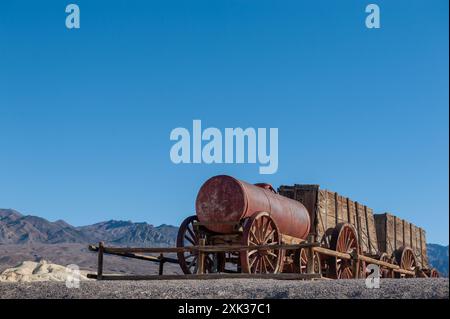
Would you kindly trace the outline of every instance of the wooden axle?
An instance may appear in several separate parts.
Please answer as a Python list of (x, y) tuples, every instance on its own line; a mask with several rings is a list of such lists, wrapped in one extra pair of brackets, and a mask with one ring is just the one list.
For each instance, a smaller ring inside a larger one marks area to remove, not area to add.
[[(175, 258), (165, 257), (161, 252), (160, 256), (151, 256), (139, 254), (128, 252), (118, 252), (110, 251), (108, 247), (103, 247), (102, 249), (104, 254), (116, 255), (118, 256), (149, 261), (156, 262), (160, 263), (161, 261), (164, 262), (174, 263), (178, 264), (178, 260)], [(94, 246), (90, 244), (89, 249), (91, 251), (97, 252), (100, 250), (99, 247)]]
[(209, 273), (207, 274), (167, 275), (103, 275), (101, 279), (95, 274), (88, 274), (87, 277), (92, 279), (115, 280), (184, 280), (200, 280), (223, 279), (242, 279), (246, 278), (257, 279), (268, 279), (291, 280), (317, 279), (321, 278), (321, 274), (307, 274), (289, 273), (267, 274), (258, 274), (236, 273)]
[[(219, 245), (199, 246), (177, 247), (156, 247), (152, 248), (136, 247), (132, 248), (124, 247), (103, 247), (103, 252), (111, 254), (126, 253), (164, 253), (189, 252), (193, 251), (214, 252), (244, 251), (247, 250), (272, 250), (279, 249), (294, 250), (303, 248), (314, 247), (318, 247), (320, 243), (300, 243), (302, 244), (290, 245), (262, 245), (256, 246), (234, 245)], [(94, 251), (98, 251), (98, 248), (90, 244), (89, 250)]]

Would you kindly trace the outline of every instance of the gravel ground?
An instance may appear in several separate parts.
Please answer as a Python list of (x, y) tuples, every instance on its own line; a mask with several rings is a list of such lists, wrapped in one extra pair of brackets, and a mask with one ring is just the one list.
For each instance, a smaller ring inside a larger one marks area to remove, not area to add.
[(432, 298), (449, 298), (449, 278), (429, 278), (427, 279), (382, 279), (379, 289), (367, 289), (364, 280), (327, 280), (309, 281), (245, 279), (186, 280), (142, 281), (88, 281), (80, 283), (80, 288), (67, 288), (64, 282), (4, 283), (0, 283), (0, 298), (99, 298), (168, 298), (182, 299), (189, 298), (331, 298), (409, 298), (427, 299)]

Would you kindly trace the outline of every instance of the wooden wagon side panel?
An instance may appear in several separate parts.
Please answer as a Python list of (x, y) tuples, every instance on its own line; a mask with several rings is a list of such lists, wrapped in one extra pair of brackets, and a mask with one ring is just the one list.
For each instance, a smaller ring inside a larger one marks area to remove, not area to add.
[(390, 255), (392, 255), (396, 248), (396, 241), (395, 222), (395, 218), (392, 214), (386, 213), (386, 231), (387, 235), (386, 240), (387, 250), (386, 252)]
[(411, 223), (405, 220), (403, 220), (403, 228), (404, 242), (405, 246), (412, 248), (411, 228)]
[(319, 199), (319, 195), (322, 191), (319, 189), (319, 185), (302, 185), (296, 184), (293, 186), (281, 186), (277, 189), (279, 194), (298, 201), (302, 203), (305, 207), (309, 213), (311, 225), (310, 232), (309, 233), (321, 238), (324, 232), (323, 225), (321, 221), (322, 217), (321, 215), (324, 211), (323, 207), (323, 200)]
[(283, 186), (285, 185), (278, 187), (278, 193), (283, 196), (293, 199), (295, 199), (294, 196), (294, 187), (292, 186)]
[(395, 243), (396, 241), (395, 249), (399, 249), (399, 248), (404, 246), (404, 242), (403, 225), (403, 220), (400, 218), (396, 216), (394, 216), (395, 220)]
[(380, 252), (385, 253), (389, 256), (392, 256), (393, 252), (394, 252), (396, 243), (395, 238), (396, 237), (395, 232), (395, 217), (387, 212), (382, 214), (375, 214), (374, 217), (376, 229), (377, 236), (378, 248)]
[(347, 206), (349, 218), (349, 222), (356, 227), (357, 227), (356, 210), (355, 202), (347, 198)]
[(374, 216), (375, 226), (377, 234), (377, 242), (379, 250), (382, 253), (386, 252), (386, 219), (384, 214), (375, 214)]
[(319, 190), (318, 192), (317, 201), (317, 208), (316, 213), (317, 211), (316, 221), (317, 219), (316, 226), (316, 232), (317, 240), (320, 242), (324, 236), (324, 235), (328, 228), (327, 211), (327, 192), (323, 190)]
[(422, 257), (421, 248), (420, 233), (420, 229), (416, 226), (413, 224), (411, 224), (411, 230), (412, 244), (412, 248), (415, 254), (416, 258), (416, 260), (419, 266), (422, 267)]
[(327, 203), (326, 210), (326, 214), (328, 229), (333, 228), (336, 226), (337, 222), (337, 216), (336, 207), (337, 207), (335, 198), (337, 194), (333, 192), (327, 191), (326, 192), (326, 205)]
[(348, 211), (347, 204), (347, 198), (343, 196), (339, 195), (337, 195), (338, 211), (337, 210), (338, 218), (338, 222), (341, 223), (348, 223), (349, 221)]
[(426, 242), (426, 233), (424, 229), (420, 228), (421, 249), (422, 264), (422, 268), (427, 268), (429, 267), (428, 260)]
[(357, 203), (357, 225), (356, 225), (358, 232), (359, 242), (360, 248), (362, 252), (366, 253), (369, 251), (369, 247), (367, 226), (366, 215), (365, 210), (365, 206), (361, 205), (362, 204)]
[(370, 208), (366, 207), (366, 218), (368, 233), (369, 250), (368, 253), (372, 255), (376, 255), (379, 251), (375, 224), (373, 210)]
[(317, 201), (317, 194), (319, 190), (319, 185), (294, 185), (294, 199), (302, 203), (306, 208), (309, 214), (311, 225), (310, 233), (315, 235), (316, 231), (316, 227), (317, 223), (316, 217)]

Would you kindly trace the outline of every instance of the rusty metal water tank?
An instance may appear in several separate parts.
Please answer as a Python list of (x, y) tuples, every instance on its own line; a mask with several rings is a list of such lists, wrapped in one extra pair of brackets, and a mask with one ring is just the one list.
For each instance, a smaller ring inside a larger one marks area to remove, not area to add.
[(224, 234), (231, 233), (233, 228), (230, 223), (239, 221), (261, 211), (268, 212), (278, 225), (279, 231), (283, 234), (302, 239), (306, 239), (308, 235), (310, 227), (310, 220), (308, 212), (304, 205), (299, 202), (277, 194), (273, 190), (269, 184), (261, 184), (253, 185), (226, 175), (218, 175), (209, 179), (203, 184), (198, 193), (196, 201), (196, 212), (200, 222), (209, 223), (219, 223), (204, 225), (211, 231)]

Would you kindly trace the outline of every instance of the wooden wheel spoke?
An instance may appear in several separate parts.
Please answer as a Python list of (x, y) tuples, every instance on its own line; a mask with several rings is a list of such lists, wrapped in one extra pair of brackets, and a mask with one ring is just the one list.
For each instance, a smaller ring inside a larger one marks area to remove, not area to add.
[(190, 253), (187, 255), (186, 254), (184, 258), (187, 259), (192, 258), (190, 257), (194, 257), (197, 255)]
[(183, 237), (193, 245), (195, 245), (195, 241), (186, 234), (186, 235)]
[(257, 271), (259, 266), (260, 260), (259, 258), (255, 258), (256, 260), (256, 262), (254, 266), (255, 271), (253, 272), (256, 272), (256, 269)]
[(257, 219), (256, 228), (257, 235), (258, 237), (258, 241), (260, 242), (263, 236), (262, 235), (262, 225), (263, 219), (261, 218), (259, 219)]
[(249, 241), (249, 245), (252, 245), (257, 246), (258, 244), (257, 243), (250, 240)]
[(260, 237), (263, 241), (264, 237), (264, 235), (266, 231), (266, 227), (268, 226), (268, 222), (269, 222), (267, 219), (263, 218), (261, 218), (260, 232)]
[(253, 237), (255, 245), (258, 245), (255, 243), (259, 243), (259, 239), (256, 234), (255, 235), (254, 229), (250, 229), (250, 236)]
[(257, 252), (257, 250), (252, 250), (248, 252), (248, 256), (250, 256)]
[(274, 235), (276, 230), (274, 229), (273, 229), (268, 233), (264, 236), (264, 238), (263, 243), (267, 243), (269, 240), (269, 239), (273, 239), (273, 235)]
[(257, 260), (258, 259), (256, 255), (253, 259), (252, 257), (250, 264), (249, 262), (250, 269), (252, 267)]
[(266, 257), (267, 262), (271, 268), (272, 272), (275, 268), (275, 267), (272, 263), (269, 257), (268, 256), (264, 256), (265, 259)]
[(192, 225), (190, 228), (188, 225), (187, 230), (191, 237), (192, 238), (196, 241), (196, 237), (197, 237), (191, 229)]
[(196, 265), (197, 257), (196, 255), (193, 260), (190, 262), (189, 261), (188, 268), (190, 268), (194, 265)]

